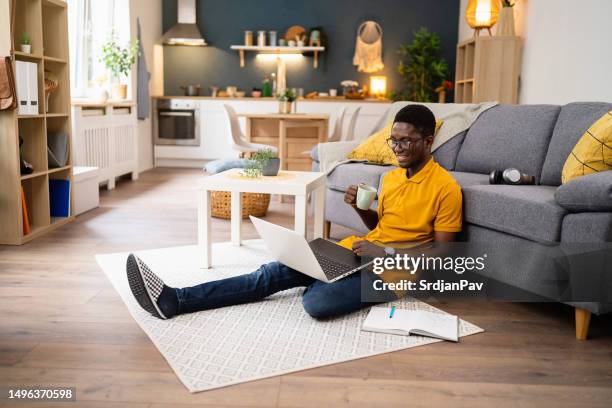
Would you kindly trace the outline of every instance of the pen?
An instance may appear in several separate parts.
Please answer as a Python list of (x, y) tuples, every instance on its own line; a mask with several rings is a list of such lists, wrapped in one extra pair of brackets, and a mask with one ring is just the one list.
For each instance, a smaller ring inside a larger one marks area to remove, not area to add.
[(393, 317), (395, 310), (395, 306), (392, 306), (390, 311), (389, 318), (393, 318)]

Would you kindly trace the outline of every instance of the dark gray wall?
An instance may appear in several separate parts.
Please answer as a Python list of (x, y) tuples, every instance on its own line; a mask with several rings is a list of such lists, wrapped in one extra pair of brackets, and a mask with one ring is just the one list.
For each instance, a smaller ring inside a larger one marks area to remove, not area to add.
[[(383, 27), (383, 61), (386, 67), (379, 74), (388, 76), (388, 89), (400, 89), (403, 85), (402, 77), (397, 74), (398, 56), (398, 45), (411, 41), (413, 31), (423, 26), (440, 36), (444, 56), (449, 64), (449, 79), (454, 80), (455, 51), (457, 41), (459, 10), (459, 0), (264, 0), (253, 1), (243, 0), (197, 0), (197, 23), (206, 40), (210, 45), (206, 47), (181, 47), (165, 46), (164, 54), (165, 95), (182, 95), (180, 86), (187, 84), (201, 84), (206, 95), (209, 91), (207, 87), (214, 85), (224, 88), (229, 85), (236, 85), (241, 90), (249, 91), (254, 87), (260, 87), (264, 74), (276, 71), (275, 62), (263, 62), (255, 59), (255, 53), (247, 53), (245, 67), (240, 69), (238, 53), (229, 49), (232, 44), (243, 44), (245, 30), (252, 30), (256, 38), (256, 30), (276, 30), (279, 36), (291, 25), (298, 24), (308, 28), (321, 25), (328, 38), (327, 49), (319, 58), (319, 69), (312, 69), (312, 56), (287, 63), (287, 82), (290, 87), (302, 87), (307, 91), (326, 91), (330, 88), (340, 88), (339, 82), (347, 78), (369, 84), (369, 74), (358, 73), (352, 64), (357, 26), (365, 20), (376, 20)], [(177, 20), (177, 0), (163, 0), (163, 29), (167, 31)]]

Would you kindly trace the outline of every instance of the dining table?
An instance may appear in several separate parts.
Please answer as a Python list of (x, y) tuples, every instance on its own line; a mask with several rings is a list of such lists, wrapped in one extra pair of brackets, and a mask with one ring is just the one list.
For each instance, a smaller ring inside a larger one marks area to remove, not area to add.
[(313, 164), (309, 154), (313, 147), (320, 143), (327, 141), (328, 135), (329, 114), (311, 113), (245, 113), (238, 116), (246, 119), (245, 136), (249, 142), (264, 144), (277, 147), (281, 170), (302, 171), (310, 171)]

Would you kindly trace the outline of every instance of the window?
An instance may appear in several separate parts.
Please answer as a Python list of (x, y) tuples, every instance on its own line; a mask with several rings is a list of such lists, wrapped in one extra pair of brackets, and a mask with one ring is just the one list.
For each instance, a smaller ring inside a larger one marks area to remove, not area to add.
[(130, 37), (129, 0), (68, 0), (69, 20), (71, 89), (73, 97), (87, 97), (89, 89), (95, 87), (94, 81), (107, 73), (104, 63), (100, 61), (102, 46), (108, 39), (113, 30), (120, 44), (126, 44)]

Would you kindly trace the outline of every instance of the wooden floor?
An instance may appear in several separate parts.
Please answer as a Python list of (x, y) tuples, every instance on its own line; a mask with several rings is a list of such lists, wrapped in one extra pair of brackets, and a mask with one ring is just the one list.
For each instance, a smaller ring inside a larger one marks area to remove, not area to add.
[[(93, 254), (193, 244), (196, 239), (196, 186), (202, 172), (192, 170), (157, 169), (142, 174), (139, 181), (120, 181), (116, 190), (101, 193), (101, 206), (51, 234), (20, 247), (0, 247), (0, 387), (34, 385), (77, 387), (78, 402), (64, 405), (70, 407), (109, 407), (264, 406), (300, 407), (379, 406), (487, 406), (612, 406), (612, 318), (593, 316), (589, 341), (581, 342), (574, 339), (573, 309), (559, 304), (501, 304), (447, 303), (435, 305), (485, 328), (486, 333), (464, 338), (459, 344), (441, 343), (301, 372), (197, 394), (189, 394), (152, 343), (131, 317), (123, 303), (95, 262)], [(268, 219), (288, 226), (292, 225), (292, 205), (273, 202)], [(229, 221), (214, 220), (213, 235), (215, 241), (229, 240)], [(348, 232), (334, 225), (331, 236), (338, 237)], [(256, 237), (252, 227), (245, 224), (245, 238)], [(62, 405), (37, 403), (36, 407)], [(1, 407), (15, 406), (1, 400)]]

